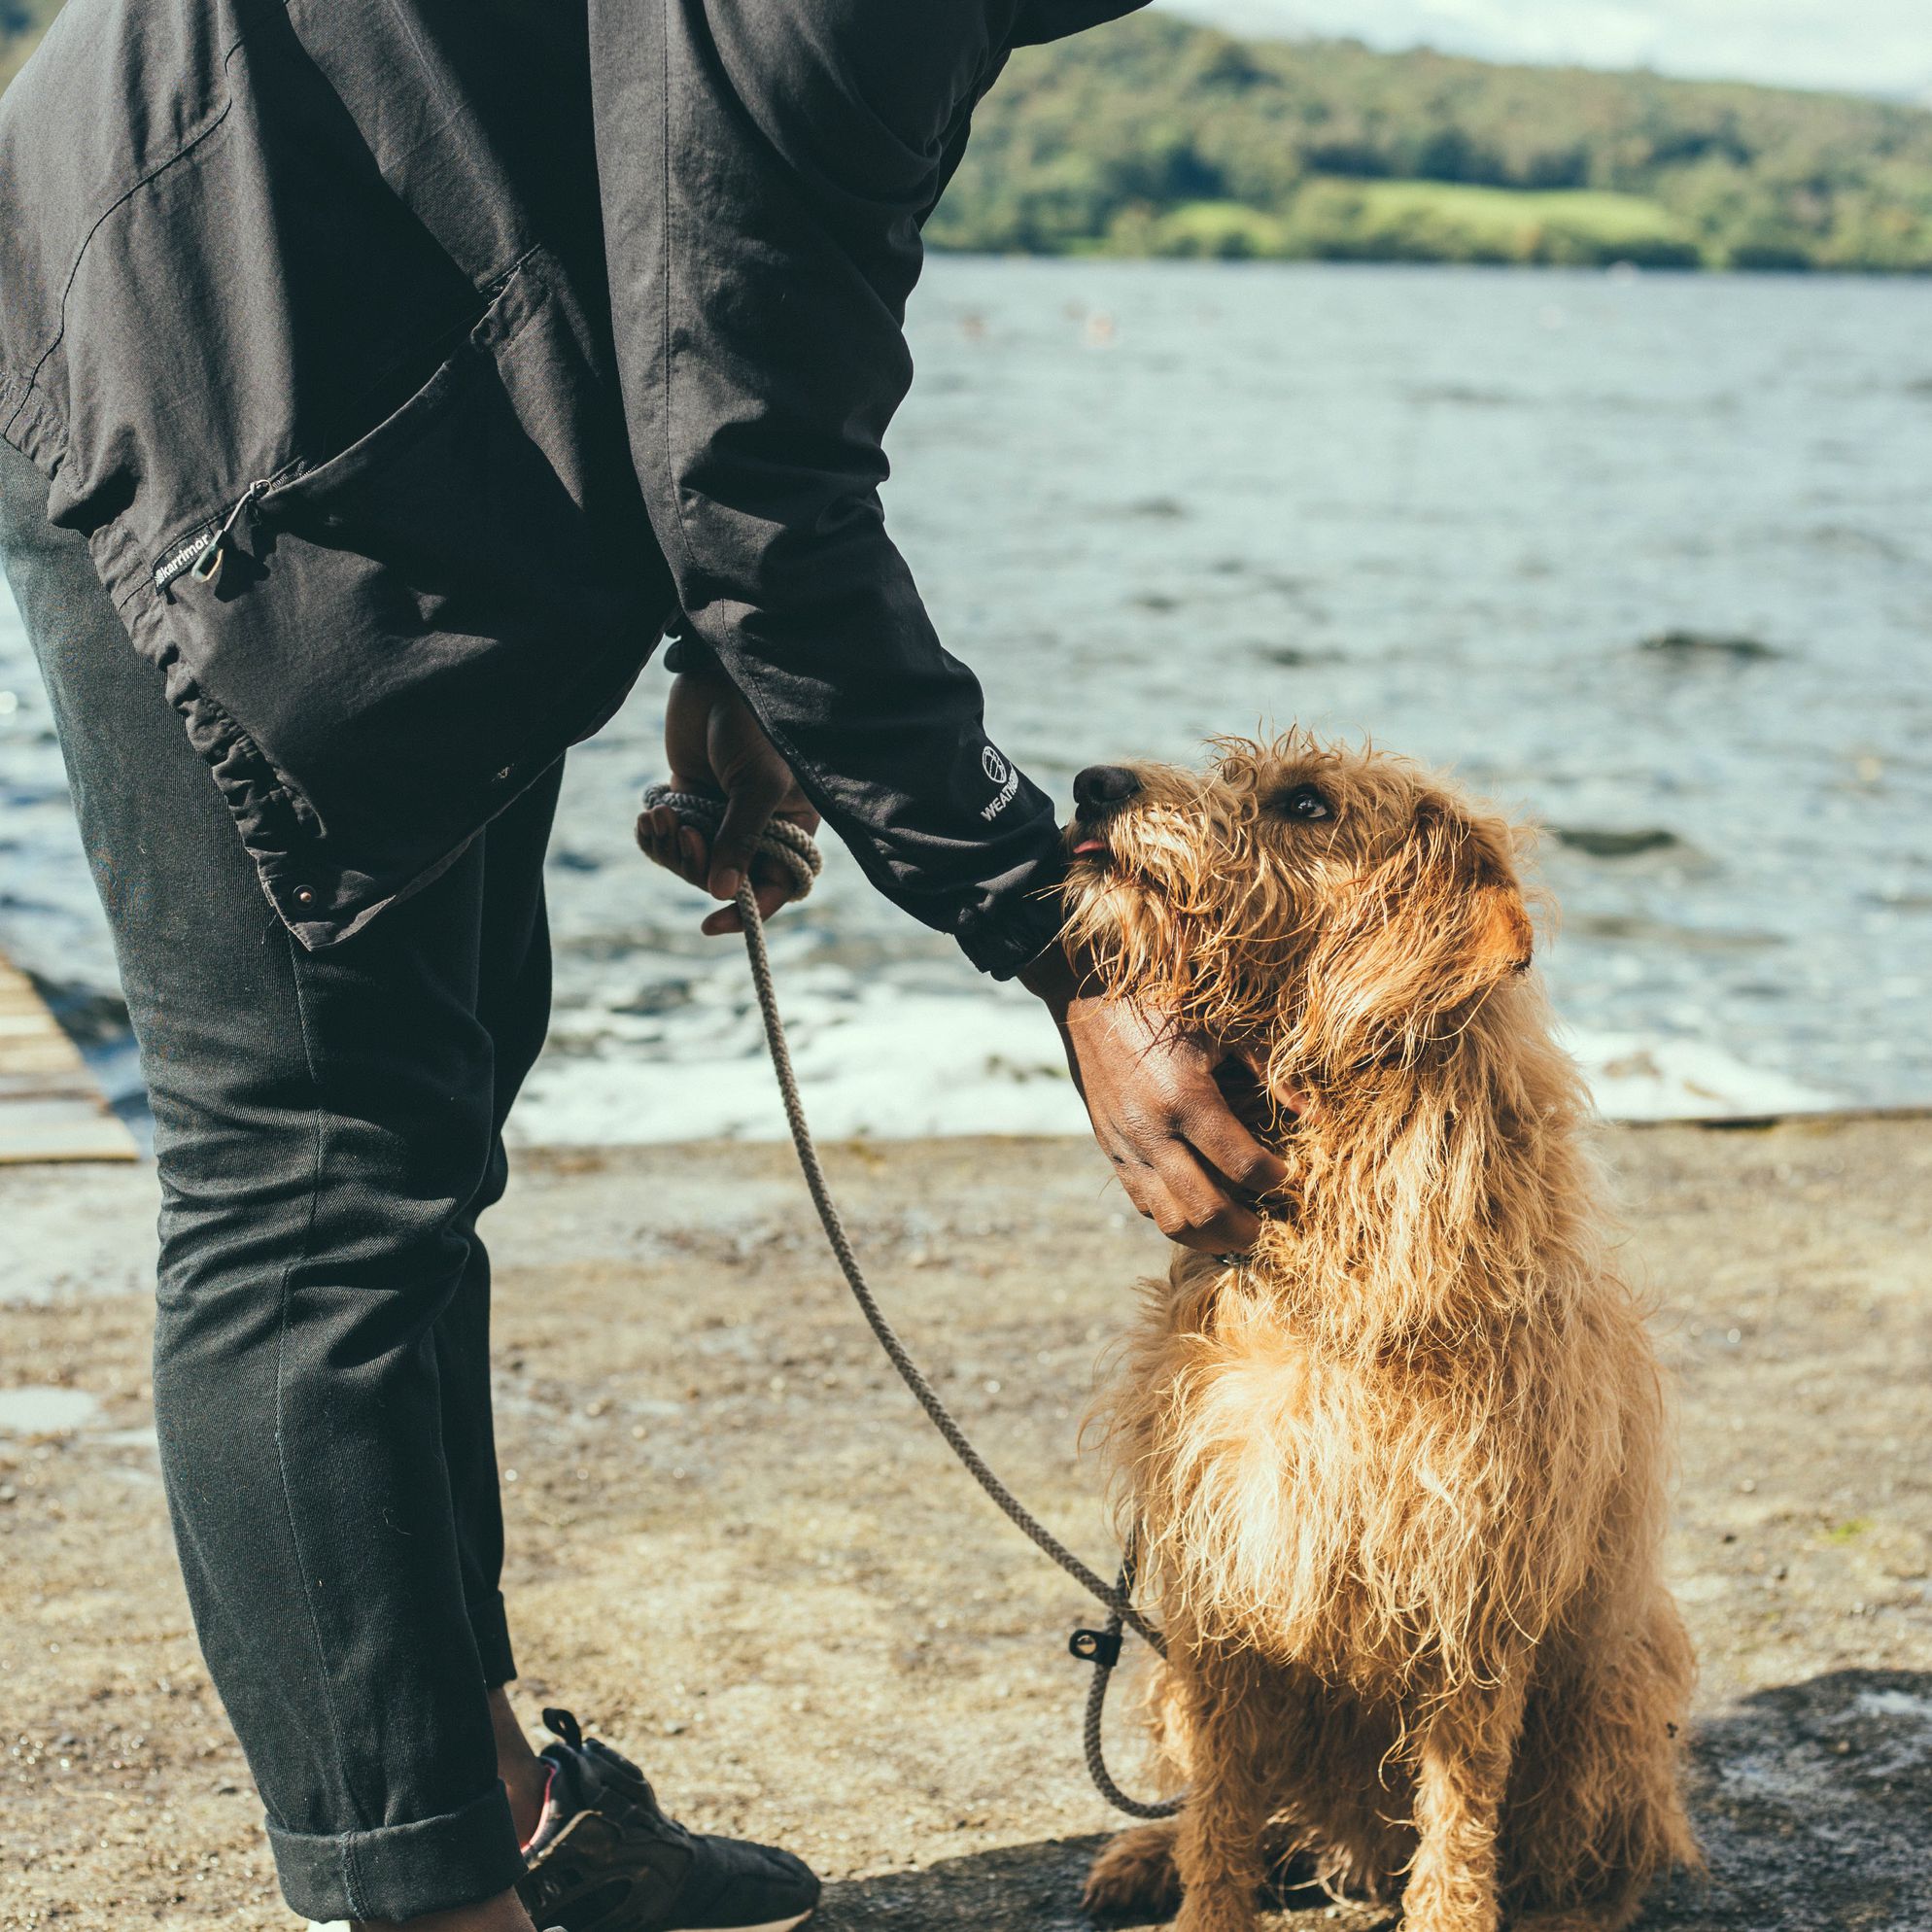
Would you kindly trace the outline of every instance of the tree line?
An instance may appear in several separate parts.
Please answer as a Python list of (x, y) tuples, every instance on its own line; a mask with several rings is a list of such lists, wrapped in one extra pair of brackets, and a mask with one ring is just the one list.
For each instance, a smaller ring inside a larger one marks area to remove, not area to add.
[(1351, 42), (1250, 42), (1159, 14), (1146, 14), (1017, 56), (978, 111), (972, 143), (928, 229), (940, 247), (1034, 253), (1202, 254), (1442, 259), (1642, 262), (1709, 267), (1932, 271), (1932, 111), (1862, 97), (1577, 69), (1499, 65), (1424, 51), (1387, 55)]

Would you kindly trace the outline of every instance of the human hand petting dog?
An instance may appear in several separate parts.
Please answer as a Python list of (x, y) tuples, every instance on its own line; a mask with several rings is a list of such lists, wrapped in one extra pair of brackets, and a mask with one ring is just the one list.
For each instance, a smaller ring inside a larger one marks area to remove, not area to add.
[[(1225, 1056), (1207, 1039), (1129, 1001), (1111, 999), (1055, 946), (1018, 975), (1020, 982), (1047, 1005), (1062, 1036), (1070, 1068), (1098, 1140), (1134, 1206), (1175, 1241), (1215, 1254), (1246, 1250), (1260, 1231), (1248, 1198), (1280, 1184), (1286, 1165), (1239, 1121), (1215, 1075)], [(792, 894), (791, 876), (756, 851), (758, 837), (771, 817), (784, 818), (812, 834), (820, 819), (739, 692), (718, 673), (686, 671), (674, 676), (667, 704), (666, 745), (671, 788), (724, 798), (724, 817), (713, 842), (664, 804), (644, 811), (637, 822), (637, 842), (651, 860), (727, 903), (705, 917), (700, 930), (713, 936), (742, 931), (735, 900), (740, 879), (749, 872), (761, 917), (770, 918)]]
[(772, 817), (785, 819), (811, 835), (820, 821), (786, 762), (772, 745), (745, 701), (721, 673), (686, 671), (673, 677), (667, 704), (666, 745), (671, 789), (724, 798), (726, 808), (714, 841), (683, 822), (668, 804), (646, 809), (637, 820), (636, 835), (640, 848), (656, 863), (727, 903), (703, 919), (701, 932), (713, 936), (742, 932), (743, 925), (735, 902), (741, 879), (749, 873), (761, 918), (769, 919), (793, 893), (793, 878), (781, 865), (756, 851), (758, 839)]
[(1135, 1207), (1177, 1243), (1214, 1254), (1247, 1251), (1260, 1233), (1260, 1221), (1247, 1200), (1279, 1185), (1288, 1171), (1282, 1159), (1254, 1136), (1237, 1116), (1219, 1077), (1230, 1056), (1205, 1034), (1130, 1001), (1104, 996), (1095, 980), (1055, 946), (1019, 974), (1020, 982), (1046, 1002), (1060, 1030), (1074, 1081), (1086, 1104), (1096, 1139)]

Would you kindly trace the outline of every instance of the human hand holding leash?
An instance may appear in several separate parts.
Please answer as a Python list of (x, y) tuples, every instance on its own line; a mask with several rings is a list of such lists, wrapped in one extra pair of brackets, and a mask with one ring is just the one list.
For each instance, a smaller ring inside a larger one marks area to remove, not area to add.
[(1216, 1075), (1226, 1055), (1208, 1036), (1130, 1001), (1109, 997), (1055, 946), (1019, 975), (1022, 983), (1046, 1002), (1059, 1028), (1073, 1077), (1086, 1104), (1097, 1142), (1113, 1162), (1127, 1197), (1172, 1240), (1212, 1254), (1250, 1249), (1260, 1231), (1260, 1220), (1244, 1199), (1278, 1186), (1287, 1174), (1286, 1163), (1254, 1136), (1236, 1116)]
[(674, 676), (667, 703), (666, 742), (671, 790), (723, 798), (724, 815), (712, 840), (666, 804), (651, 805), (639, 814), (635, 831), (640, 848), (655, 862), (726, 903), (704, 919), (700, 930), (710, 937), (742, 932), (743, 925), (735, 901), (741, 878), (750, 876), (761, 918), (769, 918), (796, 892), (792, 875), (755, 847), (769, 820), (781, 817), (811, 836), (820, 819), (740, 693), (719, 673), (685, 671)]

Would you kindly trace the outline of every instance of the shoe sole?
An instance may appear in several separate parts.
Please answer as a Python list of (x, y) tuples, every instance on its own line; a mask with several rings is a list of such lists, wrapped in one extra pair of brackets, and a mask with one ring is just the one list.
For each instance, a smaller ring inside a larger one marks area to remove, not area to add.
[[(813, 1915), (816, 1906), (802, 1914), (789, 1917), (764, 1922), (760, 1924), (718, 1929), (718, 1932), (793, 1932)], [(312, 1928), (312, 1932), (328, 1932), (328, 1928)], [(550, 1928), (548, 1932), (563, 1932), (561, 1927)]]
[(811, 1905), (791, 1918), (769, 1918), (756, 1926), (724, 1926), (723, 1932), (795, 1932), (818, 1908)]
[[(715, 1928), (666, 1928), (666, 1932), (794, 1932), (815, 1915), (820, 1901), (814, 1900), (813, 1904), (799, 1914), (766, 1921)], [(592, 1812), (580, 1811), (569, 1820), (555, 1838), (545, 1846), (543, 1854), (546, 1858), (561, 1846)], [(312, 1923), (309, 1932), (334, 1932), (333, 1926), (317, 1926)], [(550, 1927), (547, 1932), (564, 1932), (562, 1927)], [(351, 1932), (345, 1922), (340, 1932)]]
[(798, 1915), (754, 1925), (746, 1925), (722, 1929), (722, 1932), (792, 1932), (812, 1917), (817, 1908), (815, 1906)]
[(767, 1918), (764, 1923), (753, 1926), (721, 1926), (718, 1932), (793, 1932), (817, 1911), (817, 1905), (811, 1905), (790, 1918)]

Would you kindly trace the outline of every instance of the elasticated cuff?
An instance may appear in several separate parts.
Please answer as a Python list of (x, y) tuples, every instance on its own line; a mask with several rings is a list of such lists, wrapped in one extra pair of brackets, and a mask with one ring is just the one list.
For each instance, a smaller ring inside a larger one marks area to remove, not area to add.
[(467, 1603), (466, 1613), (481, 1662), (483, 1681), (487, 1687), (494, 1689), (514, 1680), (517, 1673), (502, 1597), (499, 1594), (491, 1598)]
[(405, 1919), (480, 1903), (511, 1889), (525, 1870), (507, 1794), (500, 1781), (489, 1792), (458, 1811), (420, 1821), (328, 1837), (289, 1833), (268, 1822), (267, 1831), (285, 1899), (296, 1915), (323, 1922), (334, 1919)]
[(973, 919), (957, 936), (962, 950), (974, 967), (999, 981), (1009, 980), (1036, 959), (1059, 936), (1065, 917), (1058, 888), (1066, 867), (1056, 844), (1053, 849), (1011, 882), (1003, 881), (993, 910)]

